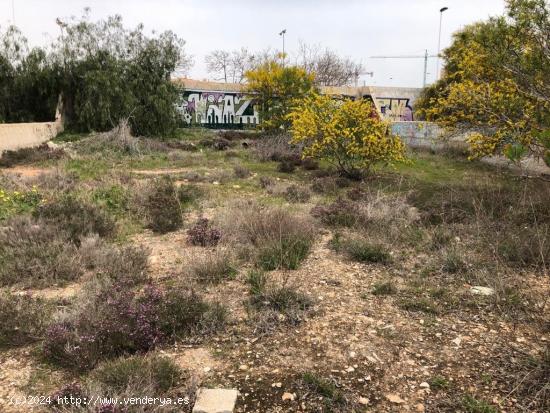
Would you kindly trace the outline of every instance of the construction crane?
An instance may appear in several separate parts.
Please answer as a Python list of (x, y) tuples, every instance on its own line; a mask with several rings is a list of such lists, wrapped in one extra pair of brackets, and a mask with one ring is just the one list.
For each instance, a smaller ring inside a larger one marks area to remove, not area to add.
[(378, 59), (396, 59), (419, 58), (423, 58), (424, 60), (424, 66), (423, 83), (423, 87), (425, 87), (427, 82), (427, 76), (428, 58), (435, 58), (439, 56), (437, 55), (430, 55), (428, 54), (428, 50), (426, 50), (424, 55), (411, 55), (389, 56), (372, 56), (369, 58)]

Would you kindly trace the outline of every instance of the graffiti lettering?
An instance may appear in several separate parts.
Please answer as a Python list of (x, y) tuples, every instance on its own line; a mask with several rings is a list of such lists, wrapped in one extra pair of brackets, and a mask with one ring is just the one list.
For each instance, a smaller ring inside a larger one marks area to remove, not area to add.
[(185, 123), (189, 125), (216, 125), (221, 127), (224, 125), (254, 125), (259, 123), (259, 114), (255, 109), (252, 100), (239, 93), (209, 92), (188, 92), (184, 92), (182, 105), (177, 107)]
[(391, 98), (377, 97), (376, 99), (379, 106), (382, 117), (388, 120), (395, 121), (413, 121), (413, 110), (409, 103), (411, 99), (407, 98)]

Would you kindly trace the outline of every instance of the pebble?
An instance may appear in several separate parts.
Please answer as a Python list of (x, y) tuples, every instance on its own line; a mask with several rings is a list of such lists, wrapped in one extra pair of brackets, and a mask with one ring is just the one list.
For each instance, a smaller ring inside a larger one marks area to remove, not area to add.
[(239, 366), (239, 370), (244, 371), (248, 370), (248, 366), (244, 364)]
[(283, 401), (294, 401), (296, 396), (294, 393), (290, 393), (287, 392), (283, 393), (282, 398)]
[(358, 404), (364, 405), (368, 405), (370, 401), (369, 399), (364, 397), (360, 397), (358, 401), (360, 403)]
[(430, 388), (430, 386), (427, 382), (423, 382), (418, 385), (422, 388)]
[(395, 404), (402, 404), (406, 402), (397, 394), (390, 393), (392, 394), (387, 394), (385, 395), (386, 399)]

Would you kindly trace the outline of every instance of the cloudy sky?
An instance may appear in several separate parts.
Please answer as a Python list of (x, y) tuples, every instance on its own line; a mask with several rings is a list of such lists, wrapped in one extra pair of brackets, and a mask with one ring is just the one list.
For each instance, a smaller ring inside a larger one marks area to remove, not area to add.
[[(452, 33), (467, 24), (503, 13), (505, 0), (224, 0), (21, 0), (0, 0), (0, 27), (15, 22), (34, 45), (44, 45), (60, 32), (55, 23), (56, 17), (80, 16), (85, 7), (91, 7), (93, 19), (120, 13), (128, 27), (143, 22), (147, 30), (161, 31), (170, 29), (186, 40), (186, 51), (194, 57), (195, 63), (189, 76), (198, 79), (208, 78), (204, 63), (204, 55), (214, 49), (234, 49), (245, 47), (253, 51), (267, 48), (280, 49), (282, 44), (279, 32), (287, 28), (286, 49), (291, 55), (301, 40), (307, 43), (320, 44), (363, 63), (368, 71), (374, 71), (374, 76), (363, 75), (360, 83), (391, 86), (422, 86), (423, 59), (370, 59), (375, 55), (423, 55), (425, 48), (432, 54), (437, 53), (440, 8), (445, 6), (450, 8), (444, 13), (442, 31), (442, 48), (450, 44)], [(435, 79), (436, 59), (430, 59), (428, 70), (428, 83)]]

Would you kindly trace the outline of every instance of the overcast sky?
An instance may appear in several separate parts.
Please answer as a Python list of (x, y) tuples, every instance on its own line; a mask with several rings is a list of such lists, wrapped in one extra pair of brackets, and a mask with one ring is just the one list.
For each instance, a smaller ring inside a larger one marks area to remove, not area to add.
[[(467, 24), (504, 12), (504, 0), (234, 0), (152, 0), (0, 0), (0, 27), (11, 23), (14, 15), (15, 22), (29, 39), (32, 45), (44, 45), (60, 32), (55, 23), (56, 17), (80, 16), (85, 7), (90, 7), (93, 19), (115, 14), (121, 14), (126, 25), (132, 27), (141, 22), (145, 24), (147, 30), (173, 30), (186, 41), (186, 52), (194, 56), (195, 64), (190, 73), (190, 77), (199, 79), (208, 78), (204, 63), (204, 55), (214, 49), (233, 49), (245, 47), (253, 51), (268, 48), (281, 49), (282, 43), (278, 32), (287, 28), (286, 49), (291, 56), (301, 40), (307, 43), (318, 43), (363, 63), (368, 71), (374, 71), (374, 78), (364, 74), (360, 82), (373, 85), (421, 87), (423, 72), (423, 59), (369, 59), (374, 55), (423, 55), (425, 48), (434, 55), (437, 51), (440, 7), (446, 6), (450, 9), (444, 13), (442, 31), (442, 49), (450, 44), (452, 33)], [(435, 79), (436, 59), (430, 59), (428, 79), (429, 84)]]

